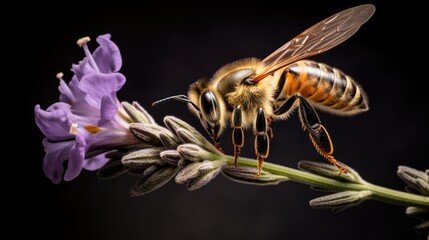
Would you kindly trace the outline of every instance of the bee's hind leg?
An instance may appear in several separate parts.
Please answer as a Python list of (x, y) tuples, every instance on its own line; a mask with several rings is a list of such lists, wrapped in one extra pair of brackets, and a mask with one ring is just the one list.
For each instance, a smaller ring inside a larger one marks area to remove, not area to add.
[(268, 131), (269, 127), (264, 112), (262, 108), (258, 108), (256, 117), (255, 126), (255, 139), (254, 146), (258, 161), (258, 171), (257, 175), (259, 176), (261, 172), (262, 168), (262, 165), (265, 159), (268, 157), (270, 145), (270, 136), (268, 135)]
[(244, 144), (244, 132), (242, 126), (242, 116), (241, 105), (237, 105), (234, 109), (233, 113), (233, 117), (232, 121), (233, 125), (232, 137), (232, 141), (234, 145), (234, 161), (233, 165), (237, 166), (237, 159), (239, 155)]
[(314, 146), (318, 152), (340, 170), (340, 175), (343, 171), (347, 173), (348, 168), (334, 159), (333, 154), (334, 149), (333, 146), (332, 141), (325, 127), (321, 123), (320, 119), (313, 107), (299, 94), (295, 94), (289, 98), (286, 102), (275, 111), (275, 115), (281, 115), (287, 112), (294, 106), (294, 103), (297, 99), (299, 102), (299, 114), (300, 120), (304, 129), (309, 132), (309, 136)]

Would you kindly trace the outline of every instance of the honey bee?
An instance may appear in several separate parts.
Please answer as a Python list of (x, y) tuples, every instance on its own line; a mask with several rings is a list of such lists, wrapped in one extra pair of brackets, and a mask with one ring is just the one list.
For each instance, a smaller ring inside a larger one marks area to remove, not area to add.
[(315, 109), (323, 110), (337, 115), (348, 116), (357, 114), (368, 110), (368, 102), (366, 94), (359, 84), (340, 70), (322, 63), (305, 59), (326, 51), (342, 43), (354, 34), (375, 12), (375, 5), (366, 4), (347, 9), (333, 15), (314, 25), (298, 35), (262, 60), (255, 58), (242, 59), (223, 66), (209, 79), (201, 79), (190, 85), (187, 95), (176, 95), (154, 102), (153, 105), (172, 99), (187, 103), (190, 110), (199, 118), (202, 125), (207, 131), (217, 148), (221, 150), (220, 141), (221, 134), (229, 124), (232, 128), (232, 141), (234, 145), (234, 165), (237, 165), (237, 160), (244, 143), (244, 129), (252, 127), (254, 134), (254, 148), (258, 162), (258, 176), (261, 172), (264, 160), (269, 156), (270, 142), (273, 136), (271, 125), (272, 121), (287, 119), (296, 108), (303, 128), (308, 133), (309, 137), (317, 152), (339, 169), (339, 174), (348, 170), (346, 166), (336, 160), (333, 155), (334, 149), (332, 141), (325, 127), (321, 122)]

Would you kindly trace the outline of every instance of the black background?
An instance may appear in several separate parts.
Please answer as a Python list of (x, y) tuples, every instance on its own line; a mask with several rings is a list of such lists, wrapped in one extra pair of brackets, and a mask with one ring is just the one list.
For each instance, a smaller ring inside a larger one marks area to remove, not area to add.
[[(19, 77), (25, 68), (26, 73), (23, 82), (30, 98), (25, 107), (27, 132), (25, 144), (28, 157), (21, 158), (12, 166), (19, 171), (9, 182), (26, 181), (10, 187), (14, 202), (21, 202), (8, 221), (15, 226), (25, 226), (22, 231), (14, 231), (16, 237), (29, 233), (24, 230), (37, 223), (43, 225), (30, 231), (31, 236), (49, 239), (309, 239), (420, 239), (412, 227), (420, 221), (405, 215), (405, 208), (370, 200), (339, 213), (311, 208), (307, 202), (325, 193), (311, 190), (308, 186), (293, 182), (286, 182), (276, 186), (258, 187), (231, 182), (220, 175), (208, 185), (192, 193), (173, 181), (156, 191), (138, 198), (129, 198), (128, 191), (137, 178), (126, 175), (107, 181), (98, 180), (94, 172), (83, 171), (75, 180), (54, 185), (45, 177), (42, 170), (43, 148), (41, 143), (43, 136), (34, 123), (33, 107), (38, 103), (45, 109), (58, 99), (56, 72), (63, 71), (67, 80), (71, 78), (70, 67), (85, 55), (75, 42), (79, 37), (89, 36), (94, 40), (88, 45), (93, 51), (96, 47), (95, 39), (99, 34), (112, 33), (112, 39), (120, 48), (123, 59), (122, 73), (127, 77), (127, 83), (118, 94), (119, 100), (138, 101), (161, 123), (164, 115), (176, 115), (202, 130), (197, 119), (189, 112), (184, 104), (172, 102), (154, 108), (149, 105), (157, 99), (176, 94), (185, 94), (189, 85), (200, 77), (208, 77), (224, 64), (246, 57), (264, 57), (308, 27), (337, 12), (362, 3), (374, 3), (377, 9), (374, 16), (350, 39), (335, 48), (312, 59), (337, 67), (353, 77), (367, 91), (371, 111), (354, 117), (342, 117), (320, 112), (320, 116), (335, 144), (335, 156), (354, 168), (369, 182), (402, 191), (404, 185), (396, 175), (397, 166), (404, 165), (423, 170), (428, 168), (427, 152), (425, 140), (427, 136), (426, 89), (423, 84), (427, 79), (427, 68), (425, 60), (417, 60), (414, 56), (425, 57), (426, 39), (420, 34), (428, 27), (423, 25), (421, 7), (410, 2), (388, 5), (374, 1), (320, 1), (315, 4), (304, 1), (275, 2), (262, 1), (255, 3), (175, 3), (159, 2), (148, 4), (102, 3), (92, 6), (79, 2), (65, 3), (65, 6), (33, 6), (44, 10), (34, 10), (29, 6), (18, 11), (25, 24), (14, 32), (16, 39), (23, 42), (19, 49), (24, 53), (16, 55), (20, 69), (15, 72)], [(288, 120), (274, 123), (274, 136), (269, 161), (293, 167), (302, 159), (324, 161), (313, 148), (306, 134), (302, 130), (296, 114)], [(254, 157), (251, 132), (248, 131), (243, 156)], [(229, 129), (222, 138), (225, 151), (232, 153)]]

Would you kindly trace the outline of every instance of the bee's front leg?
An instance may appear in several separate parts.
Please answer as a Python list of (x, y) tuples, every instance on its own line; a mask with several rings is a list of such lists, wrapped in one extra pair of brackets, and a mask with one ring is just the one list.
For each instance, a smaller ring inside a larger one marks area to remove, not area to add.
[(270, 116), (267, 120), (267, 126), (268, 124), (267, 133), (269, 137), (270, 141), (272, 140), (274, 136), (273, 131), (271, 126), (272, 120), (272, 119)]
[(221, 146), (220, 140), (218, 139), (211, 138), (213, 139), (213, 143), (216, 149), (217, 149), (221, 152), (223, 153), (224, 152)]
[(268, 126), (267, 125), (267, 120), (264, 113), (262, 108), (258, 108), (256, 117), (255, 126), (255, 139), (254, 146), (258, 161), (258, 171), (257, 175), (259, 176), (261, 172), (262, 168), (263, 161), (268, 157), (270, 145), (270, 138), (267, 133)]
[(233, 114), (232, 125), (233, 123), (232, 141), (234, 145), (234, 165), (237, 166), (237, 159), (239, 155), (244, 144), (244, 132), (242, 126), (242, 116), (241, 105), (237, 105), (234, 109)]

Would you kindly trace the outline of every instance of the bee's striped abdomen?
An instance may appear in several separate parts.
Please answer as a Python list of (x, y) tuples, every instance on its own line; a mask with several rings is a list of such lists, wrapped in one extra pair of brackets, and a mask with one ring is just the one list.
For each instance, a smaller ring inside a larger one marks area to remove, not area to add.
[(340, 70), (321, 63), (313, 62), (315, 61), (304, 60), (292, 64), (283, 69), (277, 82), (277, 89), (275, 97), (277, 99), (286, 98), (298, 93), (315, 104), (316, 107), (320, 107), (333, 113), (349, 115), (368, 110), (368, 107), (366, 95), (359, 85), (349, 76), (345, 74)]

